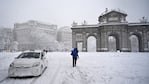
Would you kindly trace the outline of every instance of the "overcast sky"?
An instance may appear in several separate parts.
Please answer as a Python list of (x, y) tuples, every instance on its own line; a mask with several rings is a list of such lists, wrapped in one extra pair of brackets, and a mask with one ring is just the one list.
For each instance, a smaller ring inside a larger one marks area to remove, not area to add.
[(141, 17), (146, 16), (148, 19), (149, 22), (149, 0), (0, 0), (0, 27), (9, 27), (13, 28), (14, 23), (20, 23), (25, 22), (29, 20), (37, 20), (42, 22), (56, 24), (60, 27), (61, 26), (71, 26), (72, 22), (75, 21), (79, 23), (80, 24), (84, 21), (82, 20), (86, 20), (88, 24), (94, 24), (98, 23), (98, 17), (101, 13), (105, 11), (105, 8), (112, 9), (117, 9), (119, 8), (124, 11), (128, 14), (127, 20), (130, 22), (138, 22)]

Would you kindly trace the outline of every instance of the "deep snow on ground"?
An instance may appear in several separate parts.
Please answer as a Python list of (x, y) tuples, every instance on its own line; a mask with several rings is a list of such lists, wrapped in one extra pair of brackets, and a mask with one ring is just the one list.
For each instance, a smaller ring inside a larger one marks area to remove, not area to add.
[(8, 78), (8, 69), (9, 65), (19, 53), (8, 53), (2, 52), (4, 53), (0, 53), (0, 84), (149, 84), (149, 53), (125, 53), (121, 52), (121, 53), (102, 52), (98, 52), (90, 53), (80, 52), (79, 55), (80, 56), (77, 62), (77, 66), (73, 68), (72, 65), (72, 59), (70, 55), (70, 53), (54, 52), (50, 52), (47, 54), (49, 62), (48, 67), (40, 77), (20, 78)]

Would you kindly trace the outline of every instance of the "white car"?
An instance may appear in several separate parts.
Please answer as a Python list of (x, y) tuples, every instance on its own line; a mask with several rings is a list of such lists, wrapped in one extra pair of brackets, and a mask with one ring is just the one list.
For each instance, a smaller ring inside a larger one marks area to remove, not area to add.
[(27, 52), (24, 52), (22, 53), (17, 57), (15, 59), (10, 65), (8, 72), (8, 76), (11, 77), (17, 77), (32, 76), (40, 76), (47, 67), (48, 61), (44, 52), (40, 51), (31, 51)]

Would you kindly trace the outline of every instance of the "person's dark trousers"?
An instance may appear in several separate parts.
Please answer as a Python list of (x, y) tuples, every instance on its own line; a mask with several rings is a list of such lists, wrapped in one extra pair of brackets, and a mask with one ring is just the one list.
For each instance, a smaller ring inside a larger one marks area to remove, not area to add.
[(77, 58), (73, 57), (73, 67), (77, 66), (76, 65)]

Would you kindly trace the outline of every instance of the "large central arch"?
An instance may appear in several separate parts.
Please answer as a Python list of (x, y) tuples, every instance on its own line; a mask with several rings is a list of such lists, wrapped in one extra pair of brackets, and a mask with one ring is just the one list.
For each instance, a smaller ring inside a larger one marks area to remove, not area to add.
[(87, 39), (87, 51), (90, 52), (96, 52), (96, 47), (97, 43), (96, 45), (96, 40), (95, 36), (89, 36)]
[(108, 39), (108, 43), (109, 47), (108, 45), (109, 51), (113, 51), (112, 52), (117, 50), (116, 47), (116, 38), (113, 36), (109, 36)]
[(108, 50), (113, 52), (113, 51), (117, 52), (115, 51), (120, 50), (120, 47), (119, 38), (118, 34), (110, 34), (108, 37)]

